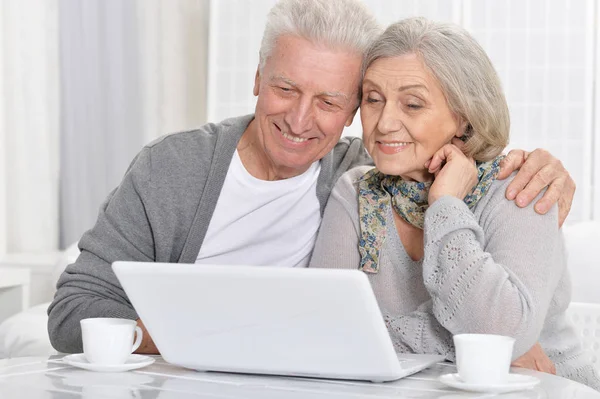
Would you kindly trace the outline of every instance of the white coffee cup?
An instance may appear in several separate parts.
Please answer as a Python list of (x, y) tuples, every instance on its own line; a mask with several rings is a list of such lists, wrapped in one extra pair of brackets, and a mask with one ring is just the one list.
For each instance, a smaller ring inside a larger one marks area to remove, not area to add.
[[(124, 364), (129, 356), (140, 346), (142, 339), (142, 330), (137, 325), (136, 321), (116, 318), (88, 318), (80, 321), (82, 333), (83, 346), (84, 354), (88, 362), (103, 365), (115, 365)], [(136, 338), (134, 343), (134, 333)]]
[(507, 336), (487, 334), (459, 334), (453, 336), (456, 355), (456, 361), (459, 377), (465, 382), (470, 384), (487, 385), (496, 385), (506, 383), (509, 375), (514, 343), (515, 339)]

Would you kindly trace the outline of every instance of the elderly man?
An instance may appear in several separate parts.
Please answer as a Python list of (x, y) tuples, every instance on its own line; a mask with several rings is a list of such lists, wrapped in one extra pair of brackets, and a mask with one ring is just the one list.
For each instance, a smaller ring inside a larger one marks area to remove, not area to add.
[[(165, 136), (143, 148), (131, 164), (121, 183), (108, 197), (101, 207), (97, 222), (80, 240), (81, 255), (61, 276), (55, 298), (49, 309), (49, 336), (54, 347), (63, 352), (82, 351), (80, 319), (92, 317), (116, 317), (132, 319), (143, 325), (111, 269), (111, 263), (118, 260), (191, 263), (232, 264), (240, 263), (278, 267), (307, 267), (324, 207), (336, 179), (349, 168), (371, 162), (359, 138), (340, 139), (344, 126), (349, 126), (358, 107), (363, 53), (381, 30), (375, 20), (357, 0), (281, 0), (270, 12), (263, 37), (254, 87), (257, 102), (254, 114), (229, 119), (191, 131)], [(525, 162), (507, 195), (521, 206), (527, 205), (541, 189), (550, 184), (547, 194), (537, 205), (538, 212), (544, 212), (559, 199), (564, 221), (574, 192), (574, 184), (560, 163), (542, 150), (531, 153), (516, 151), (508, 155), (502, 173), (505, 177)], [(158, 353), (151, 338), (146, 332), (140, 353)]]

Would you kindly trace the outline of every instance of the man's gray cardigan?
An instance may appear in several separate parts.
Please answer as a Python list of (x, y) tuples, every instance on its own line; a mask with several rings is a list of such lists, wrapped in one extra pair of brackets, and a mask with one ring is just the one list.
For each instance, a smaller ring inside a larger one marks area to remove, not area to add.
[[(80, 319), (92, 317), (115, 317), (137, 319), (137, 315), (111, 268), (112, 261), (122, 260), (179, 263), (194, 263), (201, 247), (237, 144), (254, 115), (227, 119), (219, 124), (208, 124), (196, 130), (164, 136), (143, 148), (130, 165), (120, 185), (110, 193), (100, 209), (98, 219), (94, 227), (83, 235), (79, 243), (81, 254), (75, 263), (68, 266), (57, 283), (57, 293), (48, 310), (49, 318), (48, 327), (51, 343), (58, 351), (70, 353), (82, 351)], [(352, 167), (372, 163), (359, 138), (343, 138), (328, 155), (322, 159), (317, 191), (322, 213), (332, 188), (339, 177)]]

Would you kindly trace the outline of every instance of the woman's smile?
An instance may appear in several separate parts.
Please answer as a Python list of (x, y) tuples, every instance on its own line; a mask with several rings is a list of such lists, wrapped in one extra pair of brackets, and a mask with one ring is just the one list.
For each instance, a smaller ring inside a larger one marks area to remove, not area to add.
[(396, 154), (408, 148), (411, 143), (409, 142), (389, 141), (378, 140), (376, 143), (380, 152), (390, 155)]

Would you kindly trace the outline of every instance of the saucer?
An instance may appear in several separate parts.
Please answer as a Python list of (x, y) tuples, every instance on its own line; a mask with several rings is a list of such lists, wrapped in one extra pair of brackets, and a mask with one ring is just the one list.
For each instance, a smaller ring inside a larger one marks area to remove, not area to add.
[(457, 373), (452, 374), (446, 374), (439, 377), (439, 381), (444, 384), (451, 387), (467, 391), (475, 392), (498, 393), (502, 393), (530, 389), (536, 385), (541, 381), (537, 378), (532, 376), (517, 374), (509, 374), (507, 382), (500, 384), (493, 385), (483, 384), (473, 384), (464, 382)]
[(138, 369), (154, 363), (155, 359), (148, 356), (133, 354), (127, 359), (125, 363), (116, 365), (101, 365), (88, 362), (83, 353), (78, 354), (74, 354), (66, 356), (62, 359), (65, 364), (76, 367), (88, 370), (102, 372), (120, 372)]

